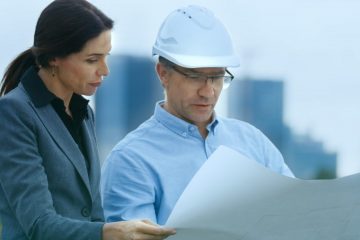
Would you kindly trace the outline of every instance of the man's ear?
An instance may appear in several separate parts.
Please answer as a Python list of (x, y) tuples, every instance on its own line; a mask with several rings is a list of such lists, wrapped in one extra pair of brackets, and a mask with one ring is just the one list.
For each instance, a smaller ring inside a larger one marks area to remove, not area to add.
[(165, 89), (168, 84), (169, 78), (169, 69), (167, 67), (160, 63), (157, 63), (156, 66), (156, 71), (157, 73), (162, 86), (163, 86)]

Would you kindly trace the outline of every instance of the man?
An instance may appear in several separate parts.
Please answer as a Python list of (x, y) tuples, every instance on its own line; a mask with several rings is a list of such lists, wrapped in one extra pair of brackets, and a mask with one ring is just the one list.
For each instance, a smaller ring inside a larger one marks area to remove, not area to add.
[(260, 163), (276, 172), (289, 176), (294, 176), (284, 162), (280, 153), (274, 146), (259, 130), (248, 124), (238, 120), (221, 117), (215, 114), (214, 108), (222, 89), (229, 85), (234, 76), (225, 68), (238, 66), (239, 62), (233, 48), (229, 34), (220, 21), (207, 9), (196, 6), (191, 6), (172, 12), (165, 20), (158, 34), (156, 42), (153, 48), (153, 54), (159, 58), (155, 68), (165, 92), (165, 100), (156, 104), (154, 115), (120, 141), (110, 154), (103, 167), (102, 188), (103, 205), (107, 221), (114, 221), (147, 218), (159, 224), (165, 224), (176, 202), (191, 179), (201, 166), (220, 145), (225, 145)]

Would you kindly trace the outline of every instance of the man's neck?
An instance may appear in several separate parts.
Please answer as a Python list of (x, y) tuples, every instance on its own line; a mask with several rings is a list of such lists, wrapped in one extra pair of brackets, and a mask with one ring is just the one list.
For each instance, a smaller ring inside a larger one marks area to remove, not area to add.
[(204, 140), (205, 138), (206, 140), (207, 134), (208, 136), (208, 131), (206, 127), (207, 126), (198, 126), (199, 133), (200, 133)]

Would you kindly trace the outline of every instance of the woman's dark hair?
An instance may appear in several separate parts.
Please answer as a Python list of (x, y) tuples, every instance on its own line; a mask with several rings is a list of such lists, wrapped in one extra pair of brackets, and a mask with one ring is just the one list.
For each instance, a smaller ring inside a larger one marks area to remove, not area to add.
[(55, 0), (43, 10), (37, 22), (34, 37), (34, 42), (33, 47), (23, 52), (15, 59), (11, 62), (6, 70), (2, 80), (0, 95), (4, 95), (18, 85), (21, 77), (26, 70), (31, 66), (40, 66), (45, 68), (49, 67), (49, 62), (57, 57), (65, 57), (73, 53), (80, 52), (86, 43), (88, 41), (100, 35), (104, 31), (113, 29), (113, 21), (98, 9), (86, 0)]

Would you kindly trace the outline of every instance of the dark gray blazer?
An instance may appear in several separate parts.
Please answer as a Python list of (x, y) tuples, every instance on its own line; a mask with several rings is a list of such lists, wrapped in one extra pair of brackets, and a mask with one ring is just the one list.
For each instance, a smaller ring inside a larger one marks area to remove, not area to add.
[[(88, 174), (85, 160), (80, 150), (65, 126), (51, 105), (40, 107), (36, 106), (21, 83), (18, 87), (0, 99), (0, 211), (3, 228), (3, 240), (39, 239), (90, 240), (101, 239), (103, 220), (103, 211), (101, 205), (99, 190), (100, 172), (100, 167), (94, 130), (94, 118), (92, 110), (88, 106), (88, 116), (83, 123), (83, 135), (90, 163), (90, 173)], [(33, 73), (25, 76), (34, 78), (38, 75)]]

